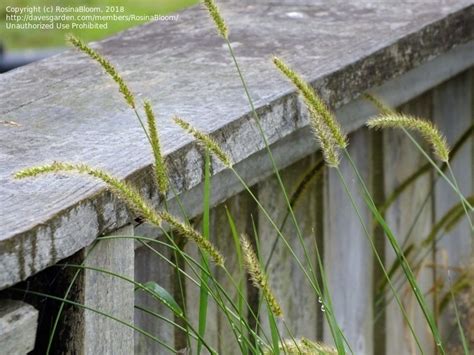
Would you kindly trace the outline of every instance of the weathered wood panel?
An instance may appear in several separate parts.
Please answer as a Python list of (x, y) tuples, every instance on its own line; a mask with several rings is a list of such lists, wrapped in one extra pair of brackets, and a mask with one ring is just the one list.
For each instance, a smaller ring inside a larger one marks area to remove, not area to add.
[(38, 317), (38, 311), (32, 306), (21, 301), (14, 300), (2, 299), (0, 302), (0, 353), (12, 355), (23, 355), (28, 353), (34, 348)]
[[(211, 230), (211, 240), (225, 258), (225, 265), (235, 282), (243, 281), (243, 295), (248, 296), (247, 301), (252, 306), (252, 296), (247, 294), (245, 277), (242, 273), (238, 263), (238, 259), (226, 212), (227, 207), (235, 223), (238, 233), (250, 233), (252, 229), (251, 215), (254, 211), (254, 202), (247, 193), (242, 193), (228, 199), (225, 203), (211, 210), (210, 218)], [(240, 349), (228, 319), (222, 310), (218, 308), (215, 302), (209, 294), (209, 305), (207, 315), (206, 342), (221, 354), (240, 354)], [(199, 289), (194, 283), (186, 282), (186, 306), (191, 323), (197, 330), (199, 311)], [(215, 275), (216, 279), (236, 305), (238, 293), (233, 283), (222, 269), (216, 267), (211, 263), (211, 272)], [(200, 257), (195, 245), (189, 242), (184, 249), (198, 261)], [(244, 317), (249, 317), (249, 325), (255, 323), (254, 318), (248, 316), (244, 300)], [(189, 265), (185, 268), (189, 274), (194, 275)], [(192, 341), (192, 349), (196, 350), (196, 344)], [(230, 303), (225, 301), (226, 306), (231, 307)], [(201, 225), (199, 221), (197, 228)]]
[[(251, 216), (255, 214), (255, 204), (249, 195), (245, 191), (229, 199), (223, 204), (213, 209), (212, 213), (213, 239), (218, 249), (222, 252), (225, 257), (225, 265), (227, 269), (236, 283), (242, 282), (242, 292), (250, 307), (255, 307), (254, 311), (256, 311), (256, 306), (253, 302), (253, 290), (247, 291), (246, 273), (240, 266), (226, 212), (226, 207), (234, 221), (238, 234), (245, 233), (251, 235), (252, 231), (252, 225)], [(227, 317), (220, 309), (216, 315), (216, 320), (218, 332), (218, 351), (222, 354), (240, 354), (240, 349)], [(234, 304), (237, 306), (238, 292), (231, 280), (224, 273), (219, 267), (216, 271), (216, 277), (219, 283), (232, 299)], [(249, 313), (244, 301), (244, 311), (242, 316), (247, 319), (251, 327), (255, 327), (257, 322)], [(225, 303), (230, 307), (229, 302)]]
[[(317, 335), (317, 328), (319, 309), (317, 295), (311, 287), (308, 281), (292, 255), (265, 215), (261, 211), (258, 216), (258, 227), (261, 256), (264, 264), (268, 264), (267, 270), (271, 287), (283, 310), (283, 319), (277, 319), (277, 325), (282, 336), (286, 338), (295, 337), (304, 337), (315, 340)], [(306, 190), (301, 194), (294, 207), (294, 213), (309, 257), (309, 261), (305, 259), (304, 250), (298, 237), (297, 230), (289, 212), (282, 190), (275, 175), (258, 185), (258, 198), (283, 234), (296, 255), (310, 275), (310, 269), (315, 270), (317, 262), (314, 246), (316, 239), (315, 234), (320, 232), (322, 226), (316, 224), (316, 188), (314, 183), (309, 183)], [(290, 199), (295, 193), (306, 175), (316, 163), (317, 158), (313, 155), (303, 159), (280, 172), (281, 178)], [(262, 309), (261, 320), (264, 332), (270, 337), (268, 319), (265, 305)], [(290, 334), (283, 323), (289, 328)], [(282, 225), (286, 218), (286, 223)]]
[[(81, 288), (83, 295), (83, 304), (92, 308), (111, 315), (133, 325), (134, 309), (134, 285), (116, 277), (93, 270), (85, 269), (83, 275)], [(116, 321), (99, 314), (84, 309), (80, 323), (84, 328), (84, 337), (75, 338), (77, 352), (87, 354), (128, 354), (133, 353), (134, 335), (134, 330), (121, 324)], [(133, 279), (134, 275), (134, 241), (130, 239), (120, 239), (118, 240), (102, 240), (88, 253), (83, 265), (110, 271)], [(133, 226), (126, 226), (116, 231), (111, 235), (133, 235)]]
[[(200, 302), (200, 279), (201, 271), (196, 265), (187, 263), (184, 267), (186, 273), (192, 277), (195, 281), (194, 283), (187, 278), (185, 283), (186, 311), (189, 323), (198, 331)], [(205, 339), (209, 346), (216, 350), (219, 348), (219, 335), (217, 319), (220, 312), (212, 296), (208, 295), (207, 317)], [(195, 243), (188, 240), (184, 249), (186, 253), (199, 263), (201, 260), (201, 255)], [(197, 342), (190, 338), (191, 352), (196, 354), (197, 348)], [(216, 275), (216, 267), (210, 260), (209, 265), (212, 274)], [(215, 226), (211, 225), (210, 231), (212, 240), (215, 241), (214, 236)], [(198, 230), (201, 230), (201, 223), (200, 221), (193, 226)], [(207, 350), (203, 347), (203, 353), (208, 354)], [(214, 287), (211, 281), (209, 281), (211, 289)], [(211, 215), (214, 214), (212, 210)], [(212, 222), (212, 215), (210, 218)]]
[[(174, 268), (166, 261), (147, 246), (140, 246), (135, 251), (135, 281), (144, 283), (152, 280), (165, 289), (171, 294), (173, 294), (174, 272)], [(147, 313), (135, 308), (134, 322), (136, 327), (142, 329), (155, 336), (167, 344), (174, 348), (174, 338), (175, 328), (174, 326)], [(171, 320), (174, 321), (174, 313), (156, 299), (143, 292), (135, 292), (135, 305), (147, 309)], [(135, 331), (135, 354), (165, 354), (171, 352), (155, 341)], [(159, 233), (157, 229), (149, 225), (145, 224), (135, 228), (135, 235), (150, 238), (157, 238), (164, 240), (163, 236)], [(160, 245), (156, 243), (150, 243), (149, 246), (169, 259), (171, 258), (171, 253), (169, 248)]]
[[(428, 234), (432, 223), (431, 202), (429, 195), (431, 186), (431, 177), (429, 173), (419, 178), (398, 197), (386, 212), (386, 220), (401, 246), (415, 245), (417, 258), (408, 258), (421, 288), (427, 296), (428, 303), (433, 301), (430, 292), (433, 285), (433, 265), (434, 259), (429, 247), (425, 249), (420, 249), (421, 242)], [(384, 130), (384, 137), (385, 193), (388, 197), (404, 180), (426, 163), (425, 159), (405, 134), (398, 130)], [(387, 285), (386, 290), (387, 305), (386, 312), (386, 351), (388, 355), (418, 353), (416, 344), (400, 309)], [(410, 321), (425, 353), (432, 354), (434, 342), (422, 312), (404, 275), (399, 267), (398, 272), (391, 278), (398, 291), (399, 296), (409, 315)], [(427, 119), (431, 118), (431, 109), (432, 97), (429, 92), (398, 108), (401, 111)], [(397, 257), (391, 246), (387, 241), (386, 246), (386, 266), (388, 270)], [(422, 146), (429, 151), (429, 146), (419, 139)], [(417, 270), (412, 267), (421, 260), (421, 265)], [(420, 260), (420, 256), (425, 254), (424, 258)]]
[[(337, 174), (334, 169), (328, 169), (324, 211), (325, 217), (324, 262), (335, 314), (341, 328), (355, 354), (369, 354), (373, 353), (372, 318), (372, 252), (363, 229)], [(370, 142), (368, 132), (364, 128), (351, 135), (350, 140), (349, 151), (363, 178), (369, 183), (370, 153)], [(360, 189), (355, 176), (347, 160), (343, 158), (340, 168), (350, 191), (359, 207), (365, 224), (370, 227), (368, 211), (360, 194)], [(329, 328), (325, 327), (325, 341), (332, 342)]]
[[(474, 124), (473, 103), (473, 84), (472, 69), (446, 82), (434, 89), (434, 110), (433, 114), (435, 122), (445, 135), (451, 146)], [(449, 288), (449, 282), (447, 276), (447, 268), (451, 270), (451, 283), (455, 283), (456, 279), (472, 265), (474, 253), (473, 244), (474, 233), (470, 228), (467, 218), (463, 215), (461, 221), (448, 231), (442, 229), (438, 236), (442, 238), (437, 245), (438, 276), (444, 283), (444, 287), (440, 290), (443, 296)], [(455, 155), (451, 157), (451, 165), (463, 196), (472, 196), (474, 192), (474, 142), (473, 133)], [(442, 178), (438, 180), (435, 189), (435, 208), (436, 220), (440, 220), (451, 208), (460, 202), (458, 197)], [(452, 343), (460, 344), (458, 330), (453, 331), (453, 315), (452, 304), (441, 315), (443, 336)], [(474, 216), (471, 212), (471, 220)], [(446, 175), (450, 177), (449, 171)]]

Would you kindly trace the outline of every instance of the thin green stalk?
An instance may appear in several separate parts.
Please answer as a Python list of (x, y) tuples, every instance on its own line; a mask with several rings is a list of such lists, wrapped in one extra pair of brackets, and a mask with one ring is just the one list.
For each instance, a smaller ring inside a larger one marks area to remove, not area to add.
[[(185, 288), (183, 284), (183, 280), (179, 276), (179, 266), (178, 262), (179, 260), (179, 256), (177, 250), (173, 248), (173, 257), (175, 258), (176, 262), (175, 267), (174, 265), (174, 270), (177, 276), (177, 281), (179, 290), (179, 294), (182, 302), (182, 306), (184, 314), (184, 317), (187, 317), (186, 301), (185, 292)], [(165, 198), (164, 200), (165, 210), (169, 212), (168, 204)], [(190, 345), (190, 341), (189, 337), (187, 337), (186, 341), (188, 348)], [(173, 231), (170, 231), (171, 237), (174, 241), (174, 238)], [(142, 241), (140, 242), (145, 245), (147, 244)], [(189, 222), (186, 218), (185, 221), (187, 223)], [(188, 332), (184, 333), (188, 335)], [(178, 244), (177, 247), (179, 248)]]
[[(461, 200), (462, 205), (471, 229), (471, 233), (473, 233), (474, 231), (474, 227), (471, 218), (470, 214), (467, 209), (466, 204), (465, 206), (464, 200)], [(461, 193), (460, 190), (457, 180), (453, 171), (451, 165), (448, 160), (448, 162), (446, 164), (453, 180), (453, 182), (458, 192)]]
[[(245, 277), (245, 273), (243, 267), (243, 259), (241, 251), (240, 237), (229, 209), (225, 205), (225, 209), (228, 222), (233, 240), (237, 258), (237, 263), (239, 267), (239, 273), (240, 275), (237, 286), (238, 300), (238, 312), (240, 315), (244, 315), (244, 308), (243, 301), (244, 297)], [(246, 353), (248, 353), (248, 349), (246, 349)], [(240, 330), (243, 332), (243, 329)]]
[(340, 329), (337, 323), (331, 298), (326, 275), (323, 261), (317, 245), (316, 240), (314, 244), (315, 248), (319, 269), (321, 276), (321, 281), (323, 286), (323, 290), (318, 295), (318, 301), (321, 305), (321, 310), (326, 316), (331, 333), (332, 336), (335, 341), (338, 354), (345, 354), (344, 341), (348, 347), (350, 352), (353, 353), (352, 349), (348, 341)]
[(418, 143), (412, 135), (403, 127), (400, 129), (402, 129), (412, 142), (417, 148), (424, 156), (436, 170), (444, 179), (448, 184), (456, 193), (462, 202), (466, 204), (471, 211), (473, 211), (474, 209), (471, 204), (467, 201), (459, 190), (443, 172), (439, 167)]
[(283, 342), (277, 326), (276, 323), (275, 318), (272, 312), (268, 306), (267, 309), (267, 314), (270, 327), (271, 339), (272, 339), (273, 353), (275, 355), (279, 355), (280, 353), (280, 341), (283, 345)]
[(462, 325), (460, 320), (460, 316), (458, 310), (454, 294), (452, 290), (450, 272), (448, 271), (449, 290), (452, 298), (455, 313), (456, 321), (459, 331), (463, 347), (463, 350), (465, 355), (469, 355), (470, 353), (469, 348)]
[[(438, 233), (441, 228), (449, 223), (450, 225), (454, 222), (447, 218), (451, 215), (455, 208), (463, 207), (460, 201), (457, 206), (455, 206), (442, 217), (435, 225), (432, 230), (426, 238), (421, 242), (421, 247), (426, 247), (430, 245), (427, 243), (438, 243), (447, 234), (442, 234), (438, 236)], [(418, 261), (414, 264), (413, 269), (418, 269), (422, 265), (424, 260), (428, 254), (433, 250), (426, 248), (418, 258), (417, 257)], [(398, 284), (397, 288), (399, 291), (404, 284), (403, 273), (399, 273), (394, 282)], [(396, 269), (399, 264), (392, 265), (389, 275), (393, 275), (396, 271)], [(409, 247), (405, 252), (405, 256), (408, 257), (409, 253), (414, 249)], [(470, 201), (474, 200), (474, 196), (466, 198)], [(458, 215), (462, 215), (462, 209)], [(456, 215), (452, 218), (459, 218)], [(377, 303), (381, 302), (381, 300), (378, 300)], [(383, 288), (383, 284), (381, 287)]]
[[(276, 323), (275, 315), (270, 304), (267, 299), (261, 291), (259, 299), (259, 314), (260, 312), (260, 306), (264, 303), (266, 304), (267, 312), (268, 323), (270, 328), (270, 333), (272, 341), (273, 351), (275, 355), (280, 355), (280, 344), (284, 343), (283, 338), (280, 333), (279, 329)], [(252, 223), (255, 239), (254, 237), (256, 253), (258, 259), (258, 263), (262, 264), (261, 263), (261, 250), (259, 241), (260, 239), (259, 234), (254, 220), (252, 216)]]
[[(203, 217), (202, 226), (203, 237), (208, 240), (210, 236), (210, 201), (209, 203), (210, 195), (210, 155), (207, 149), (205, 153), (204, 176)], [(199, 304), (199, 334), (203, 337), (205, 336), (207, 320), (208, 296), (207, 290), (208, 284), (208, 279), (205, 272), (201, 272), (201, 282)], [(210, 272), (209, 268), (208, 257), (201, 252), (201, 265)], [(197, 353), (200, 354), (202, 346), (201, 342), (198, 340), (197, 349)], [(207, 287), (202, 287), (204, 283)]]
[(411, 269), (408, 262), (404, 256), (403, 252), (400, 248), (396, 239), (391, 230), (375, 206), (370, 201), (368, 197), (364, 194), (364, 198), (373, 215), (378, 221), (388, 238), (391, 245), (400, 261), (401, 265), (419, 304), (431, 330), (437, 346), (443, 355), (445, 352), (440, 335), (432, 314), (420, 289), (412, 270)]

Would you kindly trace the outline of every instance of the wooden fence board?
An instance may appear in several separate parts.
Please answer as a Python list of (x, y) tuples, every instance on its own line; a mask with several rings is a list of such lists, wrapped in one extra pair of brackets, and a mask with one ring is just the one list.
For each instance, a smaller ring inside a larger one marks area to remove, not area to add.
[[(146, 246), (140, 246), (135, 251), (135, 281), (140, 282), (144, 282), (153, 281), (157, 283), (171, 294), (173, 294), (174, 268), (152, 250)], [(136, 326), (152, 334), (167, 344), (174, 348), (174, 334), (175, 330), (174, 326), (142, 311), (135, 309), (134, 321)], [(173, 312), (167, 307), (151, 296), (142, 292), (135, 292), (135, 305), (145, 308), (169, 319), (174, 320)], [(168, 350), (155, 341), (135, 331), (135, 354), (161, 354), (170, 353)], [(153, 238), (157, 236), (160, 240), (164, 240), (164, 236), (158, 236), (158, 230), (148, 225), (143, 225), (136, 228), (136, 235)], [(150, 243), (149, 245), (158, 252), (162, 253), (165, 257), (170, 258), (171, 253), (168, 247), (161, 246), (156, 243)]]
[[(434, 119), (439, 128), (446, 136), (449, 143), (453, 145), (470, 126), (474, 125), (473, 102), (473, 86), (472, 69), (459, 75), (434, 89)], [(444, 292), (448, 289), (446, 266), (452, 268), (451, 278), (454, 283), (460, 273), (472, 265), (474, 252), (473, 233), (470, 229), (467, 219), (463, 216), (463, 220), (447, 232), (441, 231), (440, 235), (441, 239), (437, 247), (438, 277), (445, 282)], [(460, 188), (464, 196), (474, 195), (474, 139), (472, 133), (470, 138), (452, 159), (451, 164)], [(435, 207), (436, 219), (439, 220), (450, 208), (459, 203), (459, 198), (446, 183), (441, 180), (436, 184), (435, 201)], [(459, 342), (459, 331), (450, 332), (453, 328), (453, 310), (451, 306), (446, 312), (440, 314), (443, 334), (446, 339), (452, 334), (450, 341)], [(474, 216), (471, 212), (471, 220)], [(463, 307), (460, 312), (464, 312)]]
[[(363, 229), (335, 170), (329, 169), (327, 175), (327, 181), (324, 212), (325, 216), (325, 268), (332, 298), (335, 315), (342, 330), (355, 354), (371, 354), (373, 350), (372, 325), (372, 252), (367, 240)], [(369, 136), (367, 130), (359, 130), (350, 136), (349, 151), (363, 177), (368, 181), (369, 167)], [(351, 168), (345, 159), (343, 159), (340, 169), (356, 202), (360, 207), (362, 217), (368, 227), (369, 216), (363, 200), (359, 193), (360, 189)], [(331, 335), (327, 326), (325, 332), (325, 341), (332, 342)]]
[[(116, 277), (93, 270), (84, 270), (82, 290), (84, 298), (84, 305), (111, 315), (133, 325), (134, 303), (134, 285)], [(92, 354), (103, 354), (107, 353), (120, 354), (133, 353), (134, 333), (132, 329), (104, 316), (87, 310), (83, 310), (84, 337), (77, 339), (79, 347), (79, 353)], [(101, 240), (88, 254), (84, 265), (106, 270), (133, 279), (134, 275), (134, 241), (126, 238), (121, 240)], [(129, 225), (118, 230), (110, 235), (133, 235), (133, 226)]]
[[(429, 232), (432, 223), (431, 200), (429, 196), (431, 184), (431, 175), (427, 173), (420, 177), (401, 194), (388, 209), (386, 213), (386, 220), (401, 245), (406, 246), (413, 242), (419, 249), (419, 245)], [(398, 130), (385, 130), (384, 135), (385, 195), (389, 196), (404, 180), (426, 163), (425, 159), (404, 133)], [(401, 311), (393, 296), (392, 292), (387, 288), (386, 295), (389, 300), (386, 310), (386, 354), (418, 353), (416, 345)], [(404, 276), (400, 270), (392, 280), (406, 309), (417, 336), (425, 353), (433, 354), (433, 339), (421, 310)], [(413, 268), (414, 264), (409, 260), (420, 286), (425, 293), (430, 291), (433, 285), (433, 256), (429, 246), (419, 271)], [(431, 118), (431, 109), (432, 97), (429, 92), (400, 107), (400, 111), (412, 114), (427, 119)], [(396, 258), (395, 254), (390, 244), (386, 242), (386, 265), (388, 270)], [(429, 151), (429, 147), (422, 140), (418, 139), (422, 146)], [(431, 303), (433, 298), (429, 294), (427, 300)]]

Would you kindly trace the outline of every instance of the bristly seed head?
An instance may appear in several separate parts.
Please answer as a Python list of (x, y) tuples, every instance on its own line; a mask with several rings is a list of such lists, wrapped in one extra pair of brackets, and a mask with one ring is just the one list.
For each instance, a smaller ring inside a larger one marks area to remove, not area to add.
[(322, 99), (318, 96), (311, 86), (308, 84), (293, 70), (280, 59), (274, 56), (273, 61), (274, 65), (279, 69), (281, 73), (285, 76), (294, 84), (309, 110), (313, 120), (321, 120), (326, 125), (329, 132), (333, 138), (331, 139), (339, 148), (344, 149), (347, 145), (347, 137), (342, 131), (341, 127)]
[(156, 125), (156, 119), (150, 103), (149, 101), (145, 101), (144, 108), (147, 118), (148, 129), (150, 141), (155, 161), (154, 168), (155, 175), (157, 184), (161, 194), (165, 195), (169, 187), (169, 183), (166, 165), (164, 159), (162, 155), (160, 142), (158, 133)]
[(209, 240), (205, 239), (202, 235), (189, 225), (180, 222), (166, 211), (159, 212), (160, 217), (172, 227), (176, 232), (182, 236), (190, 239), (194, 241), (201, 250), (206, 253), (212, 258), (216, 265), (220, 266), (224, 266), (224, 258), (218, 250)]
[(395, 113), (395, 110), (394, 110), (379, 99), (373, 95), (369, 93), (366, 93), (362, 94), (362, 97), (368, 101), (382, 114), (390, 114)]
[(251, 279), (254, 285), (262, 291), (265, 298), (267, 302), (269, 308), (274, 315), (278, 317), (281, 317), (283, 313), (281, 308), (274, 295), (270, 287), (267, 276), (262, 269), (257, 257), (250, 242), (248, 238), (245, 234), (241, 234), (241, 243), (244, 259), (244, 264)]
[(216, 26), (218, 32), (220, 36), (221, 36), (225, 39), (228, 39), (228, 29), (224, 20), (219, 10), (219, 9), (215, 3), (214, 0), (203, 0), (203, 4), (207, 9)]
[(347, 137), (343, 134), (340, 126), (330, 111), (321, 99), (317, 95), (313, 89), (295, 72), (286, 65), (281, 59), (274, 57), (273, 62), (283, 75), (287, 77), (295, 86), (302, 97), (307, 107), (310, 118), (310, 125), (317, 140), (320, 145), (325, 160), (328, 166), (332, 167), (336, 167), (340, 164), (339, 149), (347, 147)]
[[(317, 342), (312, 341), (305, 338), (299, 339), (282, 339), (279, 345), (279, 350), (289, 355), (337, 355), (337, 350), (333, 347)], [(263, 351), (263, 355), (269, 355), (274, 353), (273, 349), (268, 348)]]
[(71, 34), (66, 36), (66, 41), (77, 49), (86, 54), (91, 58), (100, 64), (107, 74), (109, 74), (112, 78), (118, 85), (119, 89), (128, 105), (134, 110), (136, 106), (134, 96), (129, 88), (114, 66), (105, 58), (100, 54), (88, 46), (82, 41)]
[(371, 128), (375, 128), (379, 129), (384, 128), (403, 128), (415, 131), (421, 134), (422, 137), (429, 142), (433, 149), (435, 155), (443, 162), (448, 162), (450, 150), (445, 137), (440, 132), (434, 124), (428, 121), (408, 115), (396, 113), (390, 113), (386, 114), (382, 114), (368, 121), (367, 126)]
[(14, 174), (15, 179), (21, 179), (31, 177), (35, 177), (39, 175), (51, 173), (73, 173), (86, 174), (94, 177), (102, 181), (132, 209), (151, 223), (157, 226), (161, 226), (161, 219), (151, 206), (145, 201), (135, 189), (126, 182), (122, 181), (99, 169), (92, 168), (84, 164), (74, 164), (70, 163), (54, 162), (53, 164), (24, 169)]
[(207, 134), (201, 132), (193, 127), (187, 122), (177, 116), (173, 117), (174, 122), (184, 130), (193, 136), (201, 146), (207, 149), (219, 159), (225, 167), (231, 168), (233, 164), (231, 158), (226, 154), (215, 140)]

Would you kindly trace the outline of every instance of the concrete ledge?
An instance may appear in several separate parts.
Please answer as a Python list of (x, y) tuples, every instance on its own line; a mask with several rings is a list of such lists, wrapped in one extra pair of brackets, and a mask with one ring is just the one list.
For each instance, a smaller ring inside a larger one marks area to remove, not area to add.
[[(88, 245), (100, 234), (119, 228), (129, 222), (131, 217), (126, 208), (98, 183), (82, 177), (51, 176), (29, 181), (12, 181), (11, 173), (25, 167), (60, 160), (83, 162), (109, 170), (120, 177), (129, 179), (158, 205), (150, 173), (151, 154), (134, 115), (123, 103), (114, 85), (93, 62), (75, 52), (67, 52), (49, 59), (0, 76), (0, 119), (16, 122), (19, 126), (0, 126), (0, 216), (0, 289), (20, 281)], [(435, 71), (423, 74), (421, 87), (416, 80), (406, 81), (418, 90), (465, 69), (474, 63), (473, 38), (474, 7), (471, 1), (402, 1), (357, 1), (348, 5), (346, 1), (301, 3), (288, 1), (283, 4), (223, 3), (222, 8), (231, 29), (231, 39), (247, 78), (267, 136), (273, 145), (282, 147), (280, 164), (284, 166), (316, 148), (308, 138), (306, 117), (291, 86), (274, 70), (270, 62), (270, 54), (278, 54), (301, 72), (334, 108), (342, 107), (367, 90), (384, 84), (445, 54), (453, 59), (447, 71), (439, 61)], [(170, 115), (178, 114), (199, 128), (212, 133), (244, 171), (253, 173), (246, 178), (255, 183), (260, 176), (245, 163), (248, 158), (261, 156), (263, 145), (248, 110), (248, 105), (226, 49), (203, 10), (197, 7), (181, 12), (177, 23), (152, 23), (131, 30), (94, 45), (116, 64), (140, 98), (149, 98), (156, 107), (163, 144), (175, 189), (180, 193), (193, 190), (201, 183), (203, 155), (192, 141), (170, 122)], [(347, 132), (356, 128), (363, 122), (348, 114), (340, 117)], [(235, 190), (223, 178), (215, 187), (231, 194)], [(396, 100), (409, 99), (404, 88)], [(214, 163), (213, 174), (221, 173), (222, 167)], [(215, 201), (229, 197), (224, 193), (215, 197)], [(193, 214), (200, 212), (189, 203)], [(261, 166), (260, 157), (252, 163)], [(288, 146), (293, 147), (294, 153), (287, 151)]]

